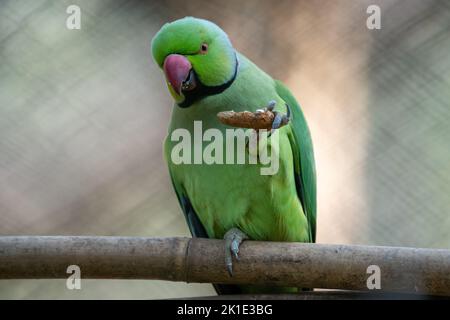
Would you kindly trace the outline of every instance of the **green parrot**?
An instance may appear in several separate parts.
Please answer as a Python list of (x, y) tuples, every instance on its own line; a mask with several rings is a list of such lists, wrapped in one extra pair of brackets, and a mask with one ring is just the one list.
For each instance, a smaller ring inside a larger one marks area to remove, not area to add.
[[(152, 40), (152, 56), (164, 73), (168, 89), (174, 100), (174, 105), (168, 135), (164, 143), (165, 156), (174, 188), (192, 235), (198, 237), (225, 239), (225, 264), (231, 276), (233, 255), (238, 258), (239, 246), (243, 240), (303, 242), (315, 242), (316, 232), (316, 176), (312, 142), (306, 121), (298, 103), (288, 89), (279, 81), (273, 79), (233, 47), (226, 33), (214, 23), (199, 18), (187, 17), (164, 25)], [(204, 164), (174, 163), (171, 154), (177, 142), (170, 137), (174, 131), (181, 128), (194, 135), (194, 121), (201, 121), (203, 130), (214, 128), (225, 134), (225, 130), (231, 128), (218, 121), (217, 114), (222, 111), (247, 111), (256, 112), (265, 106), (276, 114), (271, 131), (277, 130), (279, 165), (278, 171), (271, 175), (262, 175), (258, 164)], [(275, 288), (248, 286), (214, 285), (219, 294), (243, 292), (280, 292)], [(281, 292), (296, 291), (298, 288), (280, 288)]]

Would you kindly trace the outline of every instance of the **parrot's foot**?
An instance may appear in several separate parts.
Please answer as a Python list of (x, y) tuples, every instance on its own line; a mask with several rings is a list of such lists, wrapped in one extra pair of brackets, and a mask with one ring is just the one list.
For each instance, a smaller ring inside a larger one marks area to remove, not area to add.
[(272, 124), (272, 131), (277, 129), (289, 123), (290, 119), (291, 112), (290, 108), (288, 104), (286, 104), (287, 112), (286, 114), (283, 114), (279, 112), (275, 111), (273, 111), (273, 112), (275, 116), (274, 120)]
[(274, 110), (276, 103), (277, 102), (273, 100), (268, 103), (268, 105), (263, 109), (259, 109), (255, 111), (260, 113), (270, 111), (274, 114), (274, 119), (272, 123), (271, 132), (271, 133), (275, 130), (285, 125), (290, 122), (291, 111), (289, 105), (286, 104), (287, 112), (286, 114), (283, 114)]
[(224, 237), (225, 243), (225, 261), (228, 272), (231, 277), (233, 272), (232, 269), (232, 255), (235, 255), (236, 260), (240, 260), (238, 255), (239, 251), (239, 247), (243, 240), (248, 239), (248, 236), (240, 230), (236, 228), (233, 228), (226, 232)]
[(275, 100), (270, 100), (272, 101), (269, 101), (268, 105), (262, 109), (257, 109), (256, 111), (257, 113), (261, 113), (269, 111), (273, 112), (274, 108), (275, 108), (276, 102)]

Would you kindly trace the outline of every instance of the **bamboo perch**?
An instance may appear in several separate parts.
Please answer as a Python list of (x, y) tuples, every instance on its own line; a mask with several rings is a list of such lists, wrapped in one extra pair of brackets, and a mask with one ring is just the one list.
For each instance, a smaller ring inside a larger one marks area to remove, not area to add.
[(81, 278), (116, 279), (152, 279), (206, 283), (253, 284), (278, 285), (317, 288), (357, 290), (367, 290), (367, 269), (369, 265), (378, 265), (381, 270), (381, 290), (386, 291), (450, 296), (450, 250), (344, 245), (243, 241), (240, 252), (240, 261), (234, 261), (234, 275), (230, 278), (224, 264), (224, 240), (192, 238), (79, 237), (71, 236), (0, 236), (0, 279), (68, 278), (66, 271), (69, 265), (78, 265), (81, 270)]

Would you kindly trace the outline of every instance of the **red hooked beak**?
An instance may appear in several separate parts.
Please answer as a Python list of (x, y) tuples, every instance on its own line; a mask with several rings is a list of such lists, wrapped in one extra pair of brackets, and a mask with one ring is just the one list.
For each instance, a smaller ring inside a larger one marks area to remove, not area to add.
[(192, 66), (188, 59), (182, 55), (176, 54), (171, 54), (167, 56), (164, 62), (163, 69), (167, 80), (170, 85), (177, 94), (180, 95), (182, 87), (185, 88), (186, 84), (190, 77), (190, 73)]

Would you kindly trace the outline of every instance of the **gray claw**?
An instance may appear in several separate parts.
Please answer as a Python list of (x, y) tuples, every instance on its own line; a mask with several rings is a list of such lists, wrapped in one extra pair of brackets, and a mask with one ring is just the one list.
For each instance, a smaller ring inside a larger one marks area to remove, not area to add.
[(228, 273), (230, 276), (231, 278), (233, 275), (232, 266), (232, 262), (228, 263), (230, 264), (227, 263), (227, 269)]
[(232, 259), (233, 254), (238, 262), (240, 257), (238, 255), (239, 251), (239, 247), (243, 240), (249, 238), (243, 232), (236, 228), (232, 228), (226, 233), (224, 237), (225, 243), (225, 261), (228, 272), (231, 277), (233, 275), (232, 264), (233, 264)]
[(279, 128), (285, 125), (290, 121), (291, 111), (289, 105), (286, 104), (287, 109), (287, 113), (285, 115), (276, 111), (274, 112), (275, 116), (274, 120), (272, 124), (272, 130), (278, 129)]
[(240, 244), (237, 240), (236, 238), (232, 240), (231, 247), (231, 251), (234, 255), (237, 261), (238, 259), (239, 261), (239, 255), (238, 257), (239, 249), (239, 244)]

